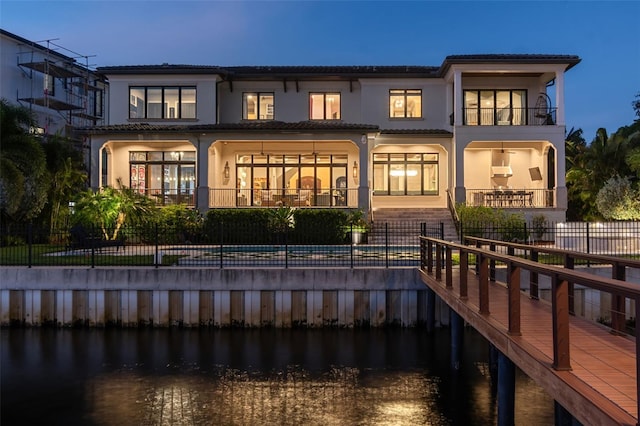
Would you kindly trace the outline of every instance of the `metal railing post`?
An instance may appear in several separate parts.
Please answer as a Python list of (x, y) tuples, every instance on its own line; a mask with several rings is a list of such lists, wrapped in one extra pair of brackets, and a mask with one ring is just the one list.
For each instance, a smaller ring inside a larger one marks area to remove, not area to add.
[(288, 233), (289, 233), (288, 229), (285, 229), (284, 234), (284, 238), (285, 258), (285, 269), (289, 268), (288, 267)]
[(219, 251), (219, 255), (220, 269), (223, 269), (223, 241), (224, 223), (221, 221), (219, 225), (219, 247), (220, 245)]
[(388, 222), (385, 222), (385, 267), (389, 269), (389, 237)]
[(33, 227), (32, 222), (29, 222), (28, 229), (27, 240), (28, 238), (28, 268), (32, 268), (33, 258), (33, 248), (32, 225)]
[(158, 223), (156, 223), (155, 226), (155, 246), (154, 251), (155, 249), (154, 264), (155, 268), (158, 268), (159, 266), (160, 261), (159, 256), (159, 234)]
[(354, 245), (353, 238), (354, 240), (353, 233), (353, 224), (351, 224), (350, 227), (350, 236), (351, 240), (350, 245), (350, 266), (352, 270), (354, 267)]

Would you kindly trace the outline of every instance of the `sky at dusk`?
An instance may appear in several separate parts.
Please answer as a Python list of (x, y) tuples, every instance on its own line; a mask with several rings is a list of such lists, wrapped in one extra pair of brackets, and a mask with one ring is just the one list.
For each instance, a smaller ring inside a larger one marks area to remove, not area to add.
[(140, 0), (82, 1), (60, 1), (0, 0), (0, 28), (32, 41), (50, 40), (73, 52), (60, 51), (70, 56), (76, 53), (89, 57), (91, 67), (127, 65), (185, 64), (196, 65), (440, 65), (447, 55), (499, 53), (520, 54), (577, 54), (583, 61), (565, 75), (566, 117), (567, 128), (582, 128), (587, 142), (591, 142), (598, 127), (605, 127), (609, 133), (633, 122), (635, 116), (631, 103), (640, 89), (640, 0), (616, 1), (300, 1), (144, 1)]

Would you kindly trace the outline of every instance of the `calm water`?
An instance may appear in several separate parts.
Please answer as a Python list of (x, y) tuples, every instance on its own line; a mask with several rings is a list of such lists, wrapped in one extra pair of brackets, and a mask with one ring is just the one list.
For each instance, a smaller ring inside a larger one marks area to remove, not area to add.
[[(449, 330), (441, 330), (429, 337), (423, 330), (178, 330), (108, 330), (2, 329), (0, 333), (1, 367), (1, 425), (425, 425), (489, 425), (497, 423), (497, 402), (492, 394), (487, 361), (487, 343), (471, 329), (465, 329), (464, 360), (461, 370), (454, 374), (449, 367)], [(516, 424), (521, 425), (553, 425), (553, 401), (526, 376), (519, 373), (516, 384)]]

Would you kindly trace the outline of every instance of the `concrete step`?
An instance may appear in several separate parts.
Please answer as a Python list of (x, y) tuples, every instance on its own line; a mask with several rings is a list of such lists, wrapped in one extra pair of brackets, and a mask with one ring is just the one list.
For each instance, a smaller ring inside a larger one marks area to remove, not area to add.
[[(444, 239), (450, 241), (457, 241), (459, 238), (452, 218), (449, 210), (445, 208), (428, 209), (386, 208), (376, 210), (373, 215), (373, 226), (369, 238), (369, 242), (375, 244), (380, 244), (384, 243), (388, 237), (391, 244), (417, 244), (417, 236), (421, 232), (420, 224), (424, 223), (427, 229), (429, 235), (439, 235), (440, 231), (440, 224), (443, 224)], [(389, 236), (387, 237), (385, 233), (385, 226), (388, 230)]]

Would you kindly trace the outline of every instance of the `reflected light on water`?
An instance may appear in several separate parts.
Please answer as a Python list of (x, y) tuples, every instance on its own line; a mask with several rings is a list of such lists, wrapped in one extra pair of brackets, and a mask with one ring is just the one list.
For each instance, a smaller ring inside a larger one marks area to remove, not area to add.
[(89, 417), (94, 424), (111, 425), (133, 423), (161, 425), (204, 424), (280, 424), (333, 425), (357, 424), (362, 425), (414, 425), (419, 424), (444, 425), (449, 423), (434, 407), (438, 392), (436, 382), (420, 373), (408, 372), (393, 372), (393, 376), (383, 372), (362, 371), (356, 368), (334, 368), (328, 373), (318, 375), (302, 370), (274, 373), (268, 377), (251, 374), (245, 371), (221, 369), (214, 376), (168, 377), (151, 379), (133, 372), (123, 371), (99, 376), (87, 384), (86, 402), (90, 409)]
[[(354, 425), (463, 425), (467, 426), (496, 424), (497, 403), (489, 379), (487, 344), (477, 333), (465, 329), (463, 361), (459, 372), (450, 369), (448, 330), (438, 330), (431, 336), (420, 330), (386, 329), (354, 330), (331, 329), (315, 330), (189, 330), (183, 329), (89, 330), (43, 329), (0, 330), (0, 359), (2, 383), (2, 426), (33, 424), (64, 425)], [(530, 379), (522, 374), (516, 376), (516, 425), (553, 425), (553, 401)]]

